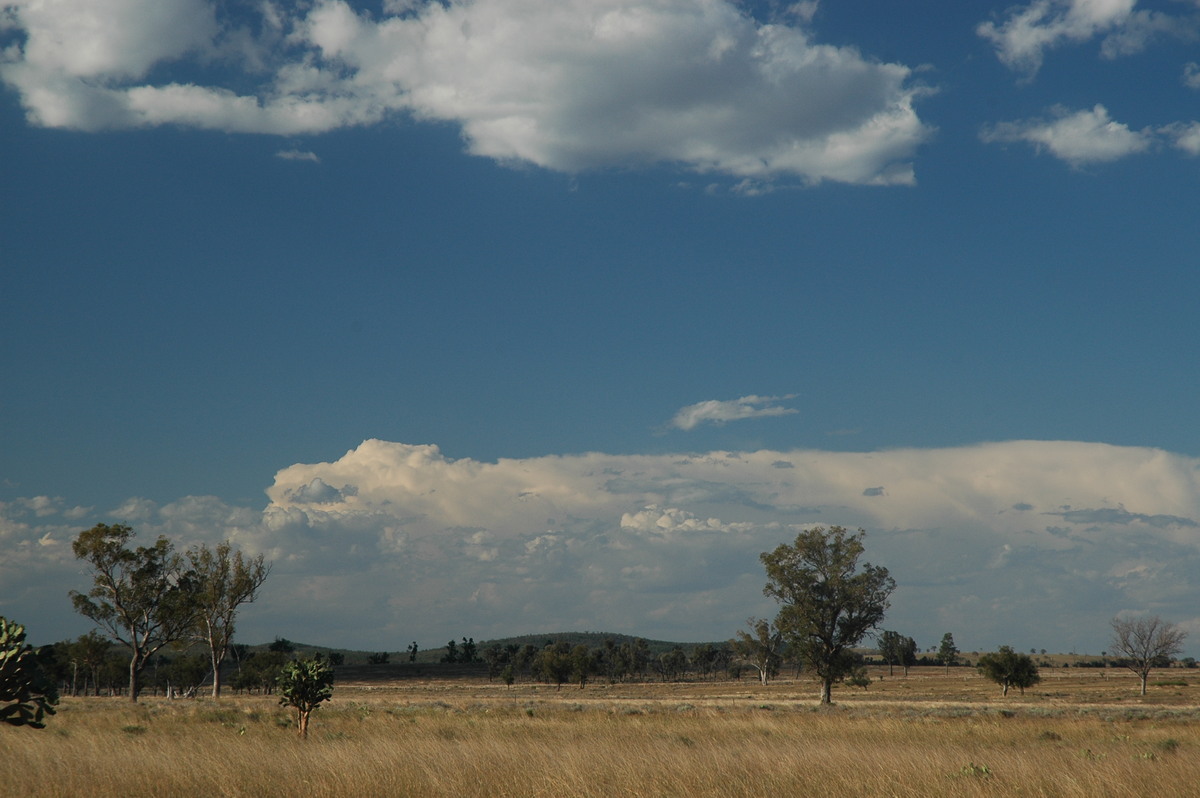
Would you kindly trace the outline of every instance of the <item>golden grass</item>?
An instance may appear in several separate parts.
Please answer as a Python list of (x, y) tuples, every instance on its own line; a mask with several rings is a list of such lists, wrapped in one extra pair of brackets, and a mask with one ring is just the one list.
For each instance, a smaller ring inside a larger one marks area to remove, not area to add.
[[(811, 681), (784, 681), (762, 688), (751, 682), (590, 686), (585, 690), (524, 685), (510, 689), (475, 681), (338, 685), (332, 702), (314, 714), (308, 742), (297, 740), (293, 718), (269, 697), (179, 700), (66, 699), (45, 730), (0, 728), (1, 794), (40, 796), (405, 796), (526, 796), (604, 798), (619, 796), (914, 796), (1194, 796), (1200, 788), (1200, 711), (1190, 701), (1200, 681), (1155, 687), (1145, 700), (1136, 695), (1136, 680), (1081, 671), (1047, 678), (1035, 691), (1002, 699), (994, 686), (961, 670), (920, 669), (907, 678), (887, 678), (865, 691), (835, 690), (836, 707), (818, 709)], [(1180, 670), (1162, 678), (1178, 682)]]

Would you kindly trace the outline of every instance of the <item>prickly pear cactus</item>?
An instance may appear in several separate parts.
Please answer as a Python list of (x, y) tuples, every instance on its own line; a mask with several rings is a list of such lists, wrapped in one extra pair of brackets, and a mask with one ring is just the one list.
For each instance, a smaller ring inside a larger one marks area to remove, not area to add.
[(35, 728), (44, 728), (43, 717), (48, 714), (54, 714), (53, 706), (58, 700), (57, 690), (53, 681), (44, 671), (32, 646), (25, 644), (25, 627), (0, 616), (0, 722), (18, 726), (25, 725)]

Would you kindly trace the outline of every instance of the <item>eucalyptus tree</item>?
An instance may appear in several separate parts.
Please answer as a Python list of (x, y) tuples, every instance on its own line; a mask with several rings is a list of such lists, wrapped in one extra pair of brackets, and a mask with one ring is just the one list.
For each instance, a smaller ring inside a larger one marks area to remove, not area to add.
[(937, 659), (944, 665), (946, 669), (957, 664), (959, 660), (959, 650), (954, 641), (952, 633), (947, 632), (942, 637), (937, 654)]
[(883, 620), (895, 583), (886, 568), (858, 562), (864, 551), (862, 537), (866, 532), (850, 533), (840, 525), (828, 528), (818, 527), (800, 533), (793, 544), (782, 544), (773, 551), (760, 555), (769, 579), (763, 593), (782, 604), (775, 623), (788, 645), (821, 681), (820, 704), (831, 704), (832, 685), (852, 672), (857, 663), (852, 649)]
[(208, 646), (210, 665), (212, 669), (212, 697), (217, 698), (222, 692), (221, 667), (229, 653), (235, 629), (235, 619), (240, 606), (254, 601), (270, 570), (262, 554), (251, 558), (233, 549), (227, 540), (219, 544), (212, 550), (202, 545), (189, 549), (187, 553), (190, 569), (188, 574), (194, 611), (193, 636)]
[(769, 620), (750, 618), (747, 623), (751, 631), (739, 630), (730, 645), (735, 657), (740, 661), (748, 664), (758, 672), (761, 685), (766, 686), (771, 678), (777, 675), (783, 660), (784, 643), (782, 634)]
[(184, 572), (182, 559), (165, 536), (159, 536), (152, 545), (129, 548), (135, 532), (128, 526), (99, 524), (80, 533), (72, 544), (74, 555), (88, 564), (94, 584), (87, 594), (70, 591), (75, 610), (91, 620), (108, 636), (129, 650), (128, 676), (129, 700), (136, 702), (141, 688), (139, 677), (152, 656), (164, 646), (186, 639), (194, 627), (195, 613), (190, 586)]

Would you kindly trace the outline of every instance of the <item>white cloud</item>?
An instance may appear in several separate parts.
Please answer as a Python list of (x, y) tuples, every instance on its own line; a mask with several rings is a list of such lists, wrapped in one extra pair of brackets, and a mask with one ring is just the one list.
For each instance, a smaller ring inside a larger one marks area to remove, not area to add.
[(1106, 54), (1111, 56), (1141, 48), (1150, 32), (1160, 25), (1157, 16), (1133, 12), (1138, 0), (1035, 0), (1028, 5), (1010, 9), (1005, 20), (998, 25), (991, 21), (981, 23), (975, 30), (980, 36), (992, 42), (1001, 61), (1010, 67), (1024, 72), (1031, 76), (1041, 67), (1044, 51), (1066, 42), (1082, 42), (1104, 33), (1115, 31), (1118, 36), (1107, 47)]
[[(760, 181), (776, 178), (874, 184), (913, 183), (912, 157), (931, 132), (912, 107), (922, 90), (911, 85), (909, 67), (868, 60), (854, 48), (817, 44), (803, 27), (757, 23), (728, 0), (461, 0), (448, 3), (390, 0), (379, 17), (357, 12), (343, 0), (318, 0), (303, 12), (264, 2), (259, 26), (218, 25), (213, 0), (18, 0), (8, 8), (8, 27), (24, 32), (25, 44), (10, 46), (0, 64), (0, 79), (17, 89), (32, 123), (89, 130), (169, 124), (230, 131), (291, 135), (368, 124), (399, 114), (459, 124), (472, 154), (566, 171), (672, 162), (689, 169)], [(237, 86), (261, 83), (251, 91), (197, 81), (147, 81), (151, 68), (165, 63), (194, 69), (219, 58), (247, 72), (236, 77)], [(816, 11), (816, 3), (798, 3), (791, 17), (806, 26)]]
[(1091, 163), (1108, 162), (1146, 151), (1155, 144), (1155, 135), (1151, 130), (1134, 131), (1124, 124), (1112, 120), (1104, 106), (1097, 104), (1093, 109), (1072, 112), (1060, 107), (1053, 110), (1053, 119), (1035, 119), (1000, 123), (985, 129), (981, 134), (982, 141), (1003, 143), (1018, 142), (1027, 143), (1077, 167)]
[(1185, 124), (1178, 124), (1169, 126), (1163, 131), (1172, 141), (1175, 146), (1190, 156), (1200, 156), (1200, 122), (1192, 122)]
[(282, 150), (275, 153), (275, 157), (285, 160), (306, 161), (314, 163), (320, 163), (320, 158), (313, 152), (293, 149), (291, 150)]
[(1189, 88), (1196, 89), (1200, 89), (1200, 65), (1195, 62), (1189, 62), (1184, 66), (1183, 83)]
[[(1020, 441), (939, 450), (714, 452), (693, 456), (581, 454), (483, 462), (445, 457), (437, 448), (371, 440), (328, 463), (296, 464), (279, 471), (264, 510), (231, 507), (212, 497), (190, 497), (161, 506), (139, 499), (124, 503), (142, 540), (165, 533), (181, 547), (230, 539), (244, 551), (265, 553), (275, 566), (260, 600), (244, 611), (239, 628), (247, 641), (287, 638), (380, 650), (468, 635), (477, 639), (531, 631), (579, 628), (621, 631), (679, 640), (721, 639), (732, 634), (748, 615), (769, 615), (759, 555), (816, 523), (866, 528), (868, 559), (889, 568), (899, 583), (888, 624), (932, 645), (948, 629), (964, 647), (991, 647), (1002, 643), (1097, 652), (1106, 646), (1108, 618), (1123, 609), (1148, 610), (1182, 623), (1200, 623), (1194, 600), (1194, 575), (1200, 563), (1200, 460), (1151, 449), (1085, 443)], [(66, 545), (81, 528), (109, 518), (69, 519), (65, 513), (38, 516), (37, 501), (0, 504), (0, 613), (22, 620), (41, 641), (81, 634), (88, 626), (70, 612), (66, 591), (86, 587), (86, 577)], [(325, 501), (313, 504), (304, 494), (317, 490)]]
[(707, 400), (681, 408), (670, 421), (670, 426), (682, 430), (690, 430), (704, 423), (723, 424), (730, 421), (754, 418), (796, 414), (797, 410), (778, 405), (777, 402), (794, 398), (795, 394), (777, 397), (749, 395), (735, 400)]

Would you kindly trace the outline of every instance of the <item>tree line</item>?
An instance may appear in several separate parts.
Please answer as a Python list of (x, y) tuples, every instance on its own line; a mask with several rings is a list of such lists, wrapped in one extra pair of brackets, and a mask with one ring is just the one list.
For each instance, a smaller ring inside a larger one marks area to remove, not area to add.
[[(150, 668), (150, 684), (196, 688), (211, 673), (213, 697), (221, 696), (223, 662), (232, 654), (237, 664), (234, 686), (239, 690), (281, 691), (281, 700), (297, 709), (302, 736), (307, 729), (308, 716), (332, 691), (334, 666), (341, 664), (341, 654), (296, 659), (290, 642), (279, 638), (263, 653), (232, 642), (238, 608), (255, 600), (270, 571), (262, 556), (248, 558), (225, 542), (212, 549), (200, 545), (180, 554), (163, 535), (149, 546), (132, 546), (133, 531), (129, 526), (99, 524), (80, 533), (72, 545), (75, 556), (87, 564), (94, 583), (88, 593), (70, 592), (74, 608), (98, 627), (77, 640), (36, 651), (24, 643), (24, 628), (0, 617), (0, 721), (39, 728), (57, 700), (58, 684), (65, 684), (64, 664), (70, 663), (70, 692), (115, 682), (114, 645), (124, 652), (120, 663), (130, 699), (136, 702)], [(521, 679), (584, 686), (596, 677), (615, 682), (653, 678), (668, 681), (694, 676), (740, 678), (747, 668), (765, 685), (788, 663), (818, 681), (820, 704), (831, 703), (834, 684), (868, 685), (861, 643), (870, 635), (890, 673), (920, 663), (916, 641), (893, 630), (880, 630), (896, 584), (886, 568), (862, 561), (864, 531), (814, 527), (760, 557), (768, 578), (762, 592), (780, 605), (774, 620), (754, 618), (727, 643), (695, 646), (689, 655), (680, 645), (653, 656), (645, 639), (607, 640), (599, 647), (549, 640), (543, 645), (494, 644), (480, 651), (473, 638), (449, 641), (443, 663), (486, 664), (488, 677), (511, 685)], [(1111, 620), (1113, 661), (1138, 675), (1143, 696), (1151, 669), (1168, 665), (1181, 648), (1187, 633), (1155, 615)], [(1000, 686), (1004, 696), (1013, 686), (1022, 692), (1040, 681), (1039, 668), (1031, 656), (1003, 646), (978, 658), (977, 671)], [(961, 661), (952, 633), (944, 634), (935, 661), (949, 668)], [(202, 646), (206, 657), (185, 653), (170, 658), (157, 654), (166, 647), (190, 644)], [(372, 664), (388, 663), (387, 652), (370, 656)], [(417, 658), (416, 642), (407, 648), (410, 662)]]

